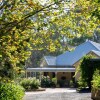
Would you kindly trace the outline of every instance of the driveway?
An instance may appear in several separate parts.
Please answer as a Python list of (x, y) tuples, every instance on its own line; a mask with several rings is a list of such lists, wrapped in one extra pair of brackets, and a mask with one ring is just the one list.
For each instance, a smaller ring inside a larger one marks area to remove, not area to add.
[(72, 88), (74, 89), (70, 88), (47, 88), (46, 91), (32, 92), (26, 92), (24, 98), (24, 100), (91, 100), (91, 93), (78, 93), (77, 94), (76, 89)]

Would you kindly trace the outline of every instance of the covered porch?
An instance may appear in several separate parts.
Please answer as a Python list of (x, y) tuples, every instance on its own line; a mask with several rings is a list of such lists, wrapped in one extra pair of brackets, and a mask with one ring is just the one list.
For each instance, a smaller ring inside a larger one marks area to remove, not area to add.
[(34, 73), (34, 77), (36, 77), (36, 74), (38, 71), (39, 75), (39, 79), (41, 80), (42, 75), (44, 76), (48, 76), (51, 78), (49, 79), (56, 78), (57, 79), (57, 83), (59, 83), (59, 84), (63, 82), (63, 86), (69, 86), (70, 81), (75, 81), (75, 78), (73, 77), (75, 73), (75, 68), (74, 67), (72, 68), (27, 68), (26, 71), (26, 77), (30, 77), (28, 76), (32, 74), (30, 73)]

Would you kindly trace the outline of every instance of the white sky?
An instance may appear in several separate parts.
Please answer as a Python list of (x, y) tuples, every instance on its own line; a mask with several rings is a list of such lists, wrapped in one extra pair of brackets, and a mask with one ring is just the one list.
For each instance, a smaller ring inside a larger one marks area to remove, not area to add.
[(47, 3), (51, 1), (49, 0), (38, 0), (42, 5), (46, 4)]

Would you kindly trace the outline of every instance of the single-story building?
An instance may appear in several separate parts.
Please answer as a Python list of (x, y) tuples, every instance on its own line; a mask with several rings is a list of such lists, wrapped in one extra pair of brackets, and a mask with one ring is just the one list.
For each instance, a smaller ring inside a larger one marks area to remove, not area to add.
[(29, 72), (40, 72), (40, 74), (41, 72), (40, 77), (42, 73), (42, 75), (47, 76), (47, 75), (51, 77), (50, 78), (56, 77), (58, 81), (63, 80), (65, 80), (65, 86), (67, 83), (67, 86), (71, 79), (72, 80), (78, 80), (79, 76), (79, 72), (75, 77), (73, 77), (75, 74), (76, 69), (80, 62), (80, 60), (81, 60), (83, 56), (91, 54), (95, 56), (97, 58), (99, 58), (100, 56), (100, 44), (89, 40), (85, 42), (76, 47), (75, 50), (71, 51), (67, 51), (64, 53), (55, 57), (56, 56), (44, 56), (44, 58), (42, 60), (41, 64), (39, 68), (27, 68), (26, 71)]

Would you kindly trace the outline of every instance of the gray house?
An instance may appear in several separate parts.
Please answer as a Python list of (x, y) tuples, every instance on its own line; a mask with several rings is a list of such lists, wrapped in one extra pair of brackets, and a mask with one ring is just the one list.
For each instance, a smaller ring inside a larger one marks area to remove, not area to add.
[(67, 51), (64, 53), (60, 55), (55, 57), (56, 56), (44, 56), (44, 57), (41, 63), (40, 68), (27, 68), (27, 71), (30, 72), (41, 72), (41, 74), (46, 76), (46, 75), (50, 76), (50, 78), (56, 77), (58, 81), (61, 80), (66, 80), (66, 84), (68, 84), (70, 80), (77, 80), (79, 76), (79, 72), (75, 77), (74, 79), (73, 76), (74, 76), (77, 66), (79, 65), (80, 61), (83, 56), (91, 54), (95, 56), (97, 58), (99, 58), (100, 56), (100, 44), (89, 40), (85, 42), (76, 47), (74, 51)]

